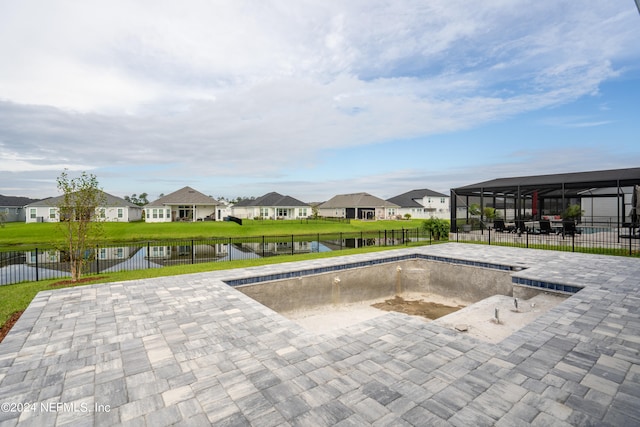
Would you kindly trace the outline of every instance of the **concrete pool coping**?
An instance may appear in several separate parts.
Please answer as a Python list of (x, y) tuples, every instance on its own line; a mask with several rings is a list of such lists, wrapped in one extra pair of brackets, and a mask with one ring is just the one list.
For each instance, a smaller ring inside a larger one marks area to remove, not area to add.
[[(23, 424), (60, 426), (73, 423), (104, 425), (403, 425), (584, 425), (624, 425), (640, 423), (640, 263), (638, 259), (491, 246), (448, 244), (260, 267), (71, 288), (39, 293), (0, 346), (0, 426)], [(391, 313), (327, 335), (312, 333), (228, 286), (226, 281), (355, 263), (363, 263), (410, 254), (512, 266), (514, 280), (577, 286), (584, 289), (498, 344), (486, 343), (401, 314)]]

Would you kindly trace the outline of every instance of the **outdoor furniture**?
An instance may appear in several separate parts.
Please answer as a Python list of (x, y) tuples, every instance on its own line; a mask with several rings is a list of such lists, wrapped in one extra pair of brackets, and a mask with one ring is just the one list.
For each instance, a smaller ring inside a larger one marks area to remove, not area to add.
[(527, 228), (524, 220), (515, 220), (515, 228), (514, 232), (516, 232), (520, 234), (523, 233), (527, 233), (529, 232), (528, 228)]
[(574, 236), (577, 234), (580, 234), (580, 230), (577, 229), (574, 221), (572, 220), (564, 220), (562, 223), (562, 230), (561, 232), (563, 237), (567, 235)]
[(494, 230), (497, 232), (514, 232), (515, 230), (514, 226), (508, 225), (506, 225), (503, 219), (495, 219), (494, 222)]
[(503, 232), (507, 229), (506, 228), (504, 220), (500, 219), (495, 219), (494, 222), (494, 230), (497, 232)]
[(540, 220), (539, 222), (540, 230), (540, 234), (550, 234), (554, 231), (549, 220)]

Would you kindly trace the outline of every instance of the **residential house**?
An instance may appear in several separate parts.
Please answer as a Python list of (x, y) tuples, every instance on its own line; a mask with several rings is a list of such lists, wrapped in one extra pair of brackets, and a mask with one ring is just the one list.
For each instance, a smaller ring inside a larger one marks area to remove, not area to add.
[(39, 201), (36, 199), (31, 199), (26, 197), (6, 196), (0, 195), (0, 222), (24, 222), (26, 219), (26, 214), (25, 205)]
[(397, 211), (397, 215), (404, 217), (407, 213), (414, 219), (427, 219), (431, 218), (450, 219), (449, 200), (449, 196), (429, 189), (413, 190), (391, 198), (386, 201), (399, 205), (400, 207)]
[(332, 217), (354, 219), (394, 219), (398, 213), (400, 206), (396, 204), (382, 199), (366, 193), (356, 193), (352, 194), (347, 194), (337, 195), (318, 206), (318, 215), (322, 217)]
[(222, 220), (225, 213), (226, 206), (220, 202), (188, 186), (160, 198), (152, 202), (145, 206), (145, 222), (163, 222), (186, 221), (215, 220)]
[[(101, 220), (109, 222), (128, 222), (137, 221), (142, 219), (142, 208), (123, 199), (102, 191), (102, 198), (105, 204), (97, 208)], [(25, 206), (26, 212), (26, 223), (41, 222), (60, 222), (60, 217), (59, 206), (63, 202), (65, 195), (53, 197), (38, 201)]]
[(246, 219), (260, 218), (261, 219), (289, 219), (306, 218), (312, 215), (311, 205), (289, 196), (285, 196), (276, 192), (272, 192), (255, 199), (245, 199), (232, 206), (232, 215), (237, 218)]

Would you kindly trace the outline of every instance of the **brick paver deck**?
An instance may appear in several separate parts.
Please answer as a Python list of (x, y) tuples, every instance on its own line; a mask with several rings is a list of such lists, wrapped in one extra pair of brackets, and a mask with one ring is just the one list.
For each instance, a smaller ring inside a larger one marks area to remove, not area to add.
[[(287, 264), (63, 289), (39, 293), (0, 347), (0, 426), (133, 425), (379, 426), (640, 425), (640, 263), (638, 259), (452, 243), (442, 245)], [(525, 267), (513, 277), (578, 286), (584, 289), (499, 344), (489, 344), (415, 318), (393, 313), (326, 335), (313, 334), (228, 286), (225, 280), (362, 261), (415, 253)]]

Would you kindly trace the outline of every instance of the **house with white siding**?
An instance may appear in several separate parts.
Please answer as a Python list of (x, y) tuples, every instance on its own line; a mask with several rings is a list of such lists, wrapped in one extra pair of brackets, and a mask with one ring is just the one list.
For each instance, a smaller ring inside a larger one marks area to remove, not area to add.
[(188, 186), (160, 198), (152, 202), (145, 206), (145, 222), (166, 222), (183, 221), (222, 220), (226, 213), (226, 205)]
[(400, 206), (396, 204), (366, 193), (355, 193), (338, 195), (317, 206), (318, 215), (322, 217), (328, 217), (354, 219), (395, 219)]
[[(128, 222), (137, 221), (142, 219), (142, 208), (121, 198), (112, 195), (102, 191), (102, 197), (103, 205), (96, 208), (97, 213), (99, 220), (109, 222)], [(38, 201), (25, 206), (26, 214), (26, 223), (43, 222), (60, 222), (60, 205), (63, 203), (65, 195), (53, 197)]]
[(406, 214), (410, 215), (412, 219), (427, 219), (431, 218), (450, 219), (450, 196), (428, 189), (420, 189), (410, 191), (386, 200), (400, 206), (396, 213), (403, 218)]
[(246, 219), (291, 219), (306, 218), (312, 215), (312, 209), (309, 204), (301, 201), (290, 196), (285, 196), (275, 192), (272, 192), (255, 199), (245, 199), (233, 205), (232, 210), (232, 215), (237, 218)]

